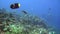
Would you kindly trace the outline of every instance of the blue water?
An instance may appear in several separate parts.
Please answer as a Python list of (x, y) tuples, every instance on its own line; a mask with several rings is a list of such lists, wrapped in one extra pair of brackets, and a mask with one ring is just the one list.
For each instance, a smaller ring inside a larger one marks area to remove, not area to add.
[[(47, 24), (54, 27), (55, 28), (59, 30), (60, 28), (60, 0), (0, 0), (0, 8), (4, 8), (8, 10), (7, 11), (13, 12), (16, 11), (19, 15), (21, 10), (25, 10), (29, 13), (33, 15), (35, 15), (39, 17), (41, 17), (47, 21), (48, 23)], [(20, 3), (21, 4), (20, 8), (16, 9), (11, 9), (10, 6), (12, 3)]]

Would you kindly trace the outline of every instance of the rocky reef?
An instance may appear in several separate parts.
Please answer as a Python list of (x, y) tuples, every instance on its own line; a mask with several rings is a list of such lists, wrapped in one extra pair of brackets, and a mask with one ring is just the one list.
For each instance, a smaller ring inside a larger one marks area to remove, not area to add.
[(26, 15), (23, 11), (22, 14), (18, 15), (17, 15), (13, 13), (7, 12), (6, 9), (2, 8), (4, 9), (0, 9), (0, 34), (55, 34), (55, 32), (53, 28), (48, 28), (47, 23), (46, 25), (45, 21), (40, 18), (39, 17), (27, 14)]

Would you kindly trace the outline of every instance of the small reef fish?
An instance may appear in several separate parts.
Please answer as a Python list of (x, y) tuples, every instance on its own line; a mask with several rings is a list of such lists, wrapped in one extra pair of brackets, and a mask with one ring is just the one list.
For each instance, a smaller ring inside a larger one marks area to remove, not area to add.
[(15, 4), (11, 4), (10, 7), (12, 9), (16, 9), (20, 7), (20, 4), (18, 3), (13, 3)]
[(25, 14), (27, 14), (27, 12), (25, 10), (21, 11)]
[(51, 10), (51, 8), (48, 9)]

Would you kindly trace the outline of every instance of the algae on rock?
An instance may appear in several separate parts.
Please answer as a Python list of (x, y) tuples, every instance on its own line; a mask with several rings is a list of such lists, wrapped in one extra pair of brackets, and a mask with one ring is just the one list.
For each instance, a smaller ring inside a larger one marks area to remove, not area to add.
[[(4, 34), (50, 34), (51, 33), (52, 34), (49, 29), (47, 25), (48, 24), (45, 24), (44, 20), (40, 19), (42, 18), (38, 18), (38, 17), (33, 15), (31, 16), (28, 14), (20, 15), (16, 16), (16, 14), (8, 12), (4, 9), (0, 9), (0, 30), (4, 32)], [(55, 34), (54, 31), (53, 34)], [(2, 25), (1, 26), (1, 24), (2, 24)]]

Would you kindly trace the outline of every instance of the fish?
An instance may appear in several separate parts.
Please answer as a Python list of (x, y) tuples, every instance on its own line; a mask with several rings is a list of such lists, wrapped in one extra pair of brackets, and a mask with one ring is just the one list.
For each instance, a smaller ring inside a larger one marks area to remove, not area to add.
[(51, 8), (48, 9), (51, 10)]
[(13, 3), (15, 4), (11, 4), (10, 7), (12, 9), (16, 9), (20, 7), (20, 3)]
[(23, 9), (22, 13), (27, 14), (29, 14), (24, 10)]

